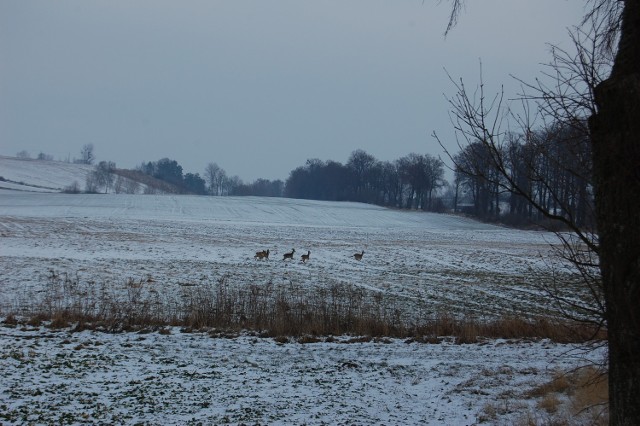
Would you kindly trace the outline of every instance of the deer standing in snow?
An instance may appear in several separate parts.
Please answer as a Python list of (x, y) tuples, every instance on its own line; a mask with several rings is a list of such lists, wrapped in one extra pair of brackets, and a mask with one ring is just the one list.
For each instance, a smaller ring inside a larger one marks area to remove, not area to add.
[(310, 257), (310, 252), (309, 250), (307, 254), (303, 254), (301, 257), (301, 259), (302, 263), (306, 263), (307, 259), (308, 261)]
[(295, 249), (292, 249), (292, 251), (284, 254), (283, 257), (283, 261), (288, 259), (293, 260), (294, 252), (295, 254)]
[(268, 261), (269, 255), (269, 249), (257, 252), (254, 258), (258, 260), (263, 259), (267, 259)]
[(362, 261), (361, 260), (364, 254), (364, 250), (360, 253), (356, 253), (352, 256), (358, 261)]

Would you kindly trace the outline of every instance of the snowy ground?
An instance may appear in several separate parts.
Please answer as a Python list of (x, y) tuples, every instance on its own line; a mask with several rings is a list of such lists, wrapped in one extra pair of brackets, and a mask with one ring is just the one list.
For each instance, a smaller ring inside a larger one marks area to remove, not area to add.
[[(535, 286), (548, 277), (548, 262), (553, 234), (511, 230), (453, 216), (391, 210), (359, 203), (333, 203), (288, 199), (176, 196), (40, 194), (0, 191), (0, 309), (7, 309), (22, 300), (31, 300), (40, 291), (50, 270), (77, 276), (83, 281), (108, 283), (116, 288), (128, 279), (141, 280), (152, 278), (162, 293), (173, 294), (185, 285), (212, 284), (224, 276), (231, 285), (292, 283), (310, 287), (344, 282), (392, 295), (410, 303), (419, 303), (429, 312), (444, 311), (455, 314), (494, 315), (551, 312), (552, 304)], [(255, 261), (254, 252), (268, 249), (271, 254), (269, 261)], [(283, 253), (296, 249), (294, 261), (282, 261)], [(300, 255), (311, 252), (310, 262), (300, 263)], [(366, 254), (360, 263), (352, 255), (363, 250)]]
[[(84, 282), (106, 283), (118, 292), (128, 278), (151, 281), (156, 291), (169, 295), (178, 293), (183, 285), (211, 285), (224, 276), (233, 285), (285, 283), (314, 287), (342, 281), (396, 297), (401, 302), (435, 312), (482, 315), (529, 314), (552, 312), (551, 304), (535, 285), (545, 277), (553, 234), (509, 230), (454, 216), (397, 211), (356, 203), (328, 203), (287, 199), (133, 195), (74, 195), (0, 190), (0, 317), (39, 298), (50, 270), (77, 276)], [(579, 357), (575, 347), (547, 342), (495, 341), (471, 345), (405, 343), (401, 341), (347, 343), (279, 344), (270, 339), (246, 336), (229, 339), (171, 329), (169, 334), (110, 334), (2, 325), (0, 329), (0, 424), (90, 423), (205, 424), (432, 424), (437, 425), (512, 424), (530, 410), (542, 419), (535, 401), (524, 397), (528, 389), (589, 360), (601, 361), (601, 350)], [(254, 252), (265, 249), (272, 251), (269, 261), (255, 261)], [(295, 261), (282, 262), (282, 253), (296, 248)], [(305, 265), (298, 256), (311, 250), (311, 259)], [(351, 256), (362, 249), (366, 252), (360, 263)]]
[[(171, 329), (169, 334), (116, 334), (53, 332), (43, 328), (5, 328), (0, 328), (0, 366), (3, 376), (0, 386), (0, 423), (13, 424), (209, 424), (406, 425), (429, 424), (433, 425), (514, 424), (528, 417), (544, 422), (546, 416), (526, 394), (534, 387), (549, 381), (558, 373), (589, 362), (580, 348), (546, 342), (518, 342), (496, 341), (471, 345), (405, 343), (401, 341), (347, 343), (277, 344), (273, 340), (247, 336), (229, 339)], [(587, 353), (594, 361), (603, 354), (597, 351)]]
[(0, 180), (0, 189), (7, 189), (31, 192), (59, 192), (76, 181), (80, 188), (84, 187), (86, 181), (86, 177), (94, 168), (94, 166), (61, 162), (59, 161), (49, 161), (29, 159), (22, 159), (0, 155), (0, 176), (5, 180)]

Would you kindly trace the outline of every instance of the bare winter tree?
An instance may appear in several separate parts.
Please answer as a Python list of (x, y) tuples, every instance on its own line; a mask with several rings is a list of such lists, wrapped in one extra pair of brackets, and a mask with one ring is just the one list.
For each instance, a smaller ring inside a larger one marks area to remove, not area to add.
[(130, 179), (126, 179), (126, 180), (123, 187), (124, 193), (129, 194), (136, 194), (139, 192), (140, 188), (140, 183), (134, 180)]
[(84, 144), (81, 150), (80, 159), (77, 161), (82, 164), (91, 164), (95, 161), (94, 148), (93, 144)]
[[(598, 269), (597, 255), (599, 248), (593, 213), (592, 171), (587, 127), (583, 125), (585, 121), (585, 110), (574, 108), (579, 101), (570, 97), (575, 95), (564, 88), (562, 82), (575, 79), (572, 71), (556, 67), (557, 92), (545, 91), (543, 96), (538, 92), (526, 100), (538, 100), (537, 111), (554, 109), (550, 124), (537, 131), (532, 128), (530, 107), (525, 101), (521, 115), (506, 107), (502, 91), (487, 98), (482, 77), (477, 89), (470, 92), (462, 82), (453, 82), (457, 91), (449, 100), (452, 122), (458, 138), (459, 152), (452, 156), (440, 142), (454, 164), (457, 177), (469, 190), (473, 198), (476, 216), (487, 219), (497, 218), (500, 213), (501, 194), (510, 194), (509, 205), (512, 213), (523, 210), (525, 214), (535, 212), (552, 224), (563, 245), (557, 253), (560, 258), (568, 261), (582, 278), (582, 301), (565, 291), (566, 283), (541, 281), (541, 286), (566, 315), (576, 320), (591, 322), (601, 328), (605, 323), (606, 315), (602, 282)], [(555, 111), (555, 105), (570, 106), (564, 111)], [(510, 130), (513, 123), (520, 127), (519, 134)]]
[[(591, 243), (587, 240), (583, 241), (586, 245), (598, 243), (592, 248), (597, 255), (602, 280), (603, 308), (608, 332), (610, 425), (636, 425), (640, 424), (640, 334), (640, 316), (637, 311), (640, 298), (640, 179), (640, 69), (640, 0), (587, 0), (588, 11), (584, 22), (602, 16), (604, 41), (596, 48), (615, 51), (614, 62), (608, 77), (593, 87), (594, 109), (588, 118), (593, 166), (593, 185), (595, 201), (597, 236)], [(452, 11), (447, 31), (454, 26), (465, 0), (452, 0)]]
[(618, 425), (636, 425), (640, 424), (640, 336), (640, 316), (637, 311), (640, 298), (640, 184), (640, 78), (640, 0), (627, 0), (623, 2), (608, 2), (603, 7), (612, 7), (610, 3), (624, 4), (620, 20), (620, 40), (610, 76), (595, 88), (595, 98), (598, 111), (590, 117), (589, 126), (591, 131), (594, 168), (594, 182), (598, 231), (600, 246), (599, 256), (606, 306), (606, 316), (609, 333), (609, 383), (611, 423)]
[(22, 150), (16, 154), (17, 158), (22, 159), (30, 159), (31, 157), (31, 156), (28, 151), (24, 150)]
[(223, 169), (215, 163), (209, 163), (205, 169), (204, 178), (206, 182), (209, 187), (209, 193), (213, 195), (223, 195), (224, 188), (224, 184), (226, 179), (226, 173), (224, 169)]
[(114, 162), (101, 161), (92, 172), (87, 175), (86, 182), (86, 191), (92, 193), (102, 190), (106, 193), (112, 188), (115, 178), (114, 174), (116, 167)]
[(433, 196), (434, 192), (444, 185), (444, 169), (441, 160), (435, 158), (427, 154), (425, 155), (412, 153), (397, 160), (397, 164), (400, 181), (407, 188), (404, 188), (406, 195), (406, 208), (420, 208), (424, 210), (431, 210)]
[(122, 176), (118, 175), (115, 180), (113, 187), (114, 191), (116, 194), (120, 194), (125, 193), (124, 191), (126, 179)]
[(229, 195), (234, 193), (239, 186), (243, 185), (243, 183), (239, 176), (235, 175), (231, 177), (227, 177), (226, 173), (223, 172), (221, 179), (221, 190), (220, 195)]
[(53, 156), (49, 154), (46, 154), (42, 152), (40, 152), (37, 156), (36, 158), (41, 161), (53, 161)]
[(353, 175), (351, 186), (352, 186), (356, 200), (361, 201), (365, 199), (364, 193), (368, 188), (369, 180), (368, 178), (371, 170), (377, 162), (375, 157), (361, 149), (352, 152), (346, 165)]

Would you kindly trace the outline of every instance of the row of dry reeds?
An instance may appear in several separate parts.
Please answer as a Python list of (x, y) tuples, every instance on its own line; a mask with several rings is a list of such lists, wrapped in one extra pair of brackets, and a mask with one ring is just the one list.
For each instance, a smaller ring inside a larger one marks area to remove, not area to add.
[(129, 280), (121, 286), (82, 282), (77, 277), (50, 271), (46, 288), (38, 297), (16, 302), (4, 312), (5, 322), (25, 318), (32, 323), (47, 321), (53, 327), (97, 328), (111, 331), (132, 330), (151, 327), (179, 326), (191, 329), (215, 329), (231, 331), (251, 330), (270, 336), (319, 336), (346, 335), (406, 338), (422, 342), (439, 342), (443, 336), (452, 337), (459, 343), (474, 343), (484, 338), (531, 339), (547, 338), (557, 342), (582, 342), (596, 338), (605, 339), (604, 331), (594, 329), (591, 325), (540, 317), (509, 317), (490, 320), (455, 316), (445, 312), (432, 312), (409, 310), (401, 305), (400, 300), (386, 294), (339, 282), (313, 288), (292, 284), (276, 284), (232, 286), (226, 276), (213, 283), (183, 286), (180, 294), (166, 295), (157, 282)]

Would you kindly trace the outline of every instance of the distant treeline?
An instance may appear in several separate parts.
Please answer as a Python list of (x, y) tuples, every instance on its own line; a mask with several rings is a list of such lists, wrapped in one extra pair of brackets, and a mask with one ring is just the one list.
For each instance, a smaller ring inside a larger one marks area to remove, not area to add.
[(279, 180), (272, 181), (265, 179), (259, 179), (250, 184), (246, 184), (237, 176), (229, 177), (225, 171), (215, 163), (209, 163), (205, 169), (204, 177), (197, 173), (189, 173), (183, 174), (183, 168), (174, 160), (164, 158), (157, 161), (143, 163), (137, 168), (138, 172), (171, 185), (175, 192), (189, 194), (223, 196), (231, 195), (244, 196), (258, 196), (281, 197), (283, 193), (284, 183)]
[[(556, 123), (539, 130), (526, 133), (507, 133), (502, 144), (490, 147), (480, 141), (471, 142), (452, 157), (455, 167), (454, 196), (453, 207), (480, 219), (510, 223), (515, 225), (544, 222), (546, 217), (562, 218), (575, 224), (578, 228), (593, 227), (595, 220), (591, 146), (585, 120), (567, 124)], [(541, 209), (534, 209), (537, 204)]]
[(181, 193), (206, 194), (206, 181), (198, 174), (189, 173), (183, 174), (183, 168), (179, 165), (177, 161), (164, 158), (154, 162), (143, 163), (139, 166), (138, 170), (145, 174), (170, 184), (177, 188)]
[[(558, 124), (524, 135), (510, 132), (497, 152), (489, 151), (487, 146), (479, 141), (467, 145), (451, 156), (454, 166), (455, 179), (451, 185), (444, 178), (444, 164), (440, 159), (427, 154), (412, 153), (393, 161), (380, 161), (370, 154), (362, 150), (353, 151), (345, 164), (332, 160), (308, 159), (304, 165), (292, 170), (285, 182), (278, 180), (258, 179), (252, 183), (245, 183), (237, 176), (230, 177), (217, 163), (208, 163), (204, 175), (185, 173), (177, 161), (166, 158), (143, 163), (134, 170), (120, 170), (111, 162), (100, 162), (87, 180), (87, 192), (110, 191), (136, 193), (141, 186), (145, 193), (161, 192), (221, 196), (258, 196), (295, 198), (334, 201), (355, 201), (397, 208), (442, 212), (447, 211), (460, 212), (485, 220), (517, 224), (538, 223), (544, 220), (544, 215), (532, 208), (532, 201), (542, 206), (551, 214), (569, 218), (581, 227), (593, 223), (593, 193), (591, 181), (591, 154), (588, 136), (579, 127), (584, 124), (579, 122), (572, 126)], [(521, 192), (510, 190), (515, 184)]]
[(142, 173), (171, 184), (185, 193), (216, 195), (259, 196), (282, 197), (336, 201), (356, 201), (400, 208), (431, 210), (443, 210), (443, 203), (434, 196), (446, 183), (444, 179), (444, 167), (442, 161), (429, 155), (423, 155), (412, 153), (393, 162), (381, 162), (371, 155), (362, 150), (356, 150), (351, 155), (347, 163), (343, 165), (339, 162), (314, 159), (307, 160), (306, 164), (291, 171), (286, 183), (279, 180), (258, 179), (252, 183), (245, 184), (237, 177), (229, 178), (224, 170), (214, 163), (210, 163), (206, 168), (204, 178), (190, 173), (183, 175), (183, 169), (176, 161), (166, 158), (153, 162), (144, 163), (137, 169)]
[(443, 210), (443, 204), (436, 194), (447, 183), (444, 179), (444, 166), (441, 160), (427, 154), (423, 155), (413, 153), (392, 162), (379, 160), (362, 150), (355, 150), (345, 165), (334, 161), (308, 160), (305, 165), (297, 168), (290, 173), (285, 185), (285, 195), (292, 198), (340, 201), (355, 201), (399, 208), (431, 210)]

